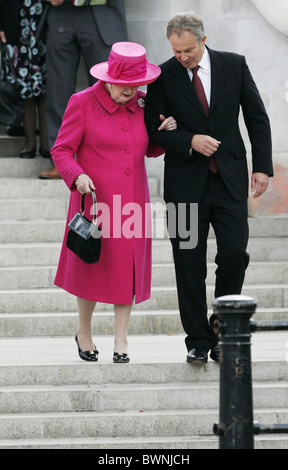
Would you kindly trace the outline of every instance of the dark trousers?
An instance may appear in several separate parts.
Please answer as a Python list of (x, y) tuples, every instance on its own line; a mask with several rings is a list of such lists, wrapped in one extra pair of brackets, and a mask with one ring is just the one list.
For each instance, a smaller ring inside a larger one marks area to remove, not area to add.
[[(208, 350), (215, 346), (218, 340), (217, 336), (210, 327), (207, 316), (206, 286), (207, 264), (207, 241), (210, 223), (213, 227), (217, 243), (217, 253), (215, 259), (217, 267), (214, 294), (215, 298), (225, 295), (240, 294), (244, 280), (245, 272), (249, 262), (249, 256), (246, 251), (248, 240), (248, 209), (247, 200), (239, 202), (232, 198), (219, 174), (209, 173), (204, 193), (198, 205), (198, 240), (195, 248), (185, 249), (185, 238), (179, 233), (184, 231), (181, 225), (185, 222), (188, 233), (193, 231), (190, 206), (186, 205), (186, 221), (183, 221), (183, 213), (180, 218), (179, 205), (176, 209), (178, 229), (175, 236), (171, 237), (170, 217), (168, 212), (168, 228), (172, 245), (176, 276), (179, 307), (182, 324), (187, 335), (185, 342), (188, 351), (195, 347), (202, 347)], [(182, 240), (182, 248), (180, 244)]]
[(107, 60), (111, 47), (104, 44), (96, 24), (91, 7), (75, 7), (69, 3), (65, 3), (58, 7), (51, 7), (48, 16), (48, 29), (46, 43), (47, 83), (46, 117), (47, 121), (49, 147), (52, 148), (56, 139), (68, 101), (72, 94), (76, 92), (77, 77), (77, 73), (81, 55), (82, 54), (87, 75), (87, 85), (91, 86), (96, 80), (89, 72), (91, 67), (97, 63), (102, 62)]

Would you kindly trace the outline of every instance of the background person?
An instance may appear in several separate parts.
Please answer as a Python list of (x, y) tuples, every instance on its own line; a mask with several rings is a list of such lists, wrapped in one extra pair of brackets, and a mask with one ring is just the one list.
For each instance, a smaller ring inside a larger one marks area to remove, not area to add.
[[(108, 206), (109, 212), (102, 223), (101, 254), (98, 264), (86, 264), (66, 247), (67, 226), (55, 280), (56, 285), (77, 296), (79, 322), (76, 338), (80, 357), (85, 360), (94, 361), (98, 360), (98, 352), (92, 340), (91, 325), (92, 315), (97, 301), (114, 304), (115, 318), (114, 362), (129, 362), (127, 339), (127, 330), (133, 299), (138, 303), (150, 298), (151, 280), (151, 236), (147, 235), (151, 221), (146, 218), (145, 210), (150, 201), (147, 175), (144, 160), (145, 155), (155, 157), (164, 153), (161, 147), (148, 148), (148, 137), (144, 122), (144, 93), (136, 89), (158, 78), (160, 68), (147, 62), (145, 47), (129, 42), (121, 42), (113, 45), (108, 62), (97, 64), (91, 68), (91, 75), (100, 81), (82, 92), (73, 95), (69, 101), (57, 139), (51, 151), (54, 162), (61, 176), (71, 191), (67, 222), (79, 211), (81, 194), (90, 192), (96, 188), (97, 201)], [(130, 222), (130, 209), (127, 214), (126, 208), (132, 205), (136, 218), (134, 222), (135, 235), (125, 234), (124, 225)], [(92, 198), (85, 196), (85, 216), (92, 218), (91, 213)], [(163, 129), (174, 130), (176, 125), (171, 116), (163, 121)], [(114, 196), (117, 196), (120, 206), (114, 208)], [(115, 224), (119, 225), (119, 220), (122, 229), (114, 233)]]
[[(77, 75), (80, 59), (82, 54), (89, 85), (95, 84), (95, 78), (90, 75), (89, 70), (96, 63), (106, 61), (113, 43), (127, 40), (127, 28), (124, 4), (124, 0), (107, 0), (106, 5), (86, 6), (74, 6), (71, 1), (57, 0), (50, 0), (51, 7), (47, 16), (46, 49), (47, 77), (47, 105), (46, 114), (48, 133), (48, 139), (49, 149), (53, 147), (57, 135), (61, 124), (63, 115), (70, 97), (76, 91)], [(39, 179), (56, 179), (61, 178), (56, 168), (52, 167), (49, 171), (42, 171), (39, 175)]]
[[(173, 204), (186, 203), (188, 220), (190, 203), (198, 203), (198, 245), (193, 249), (180, 249), (181, 237), (171, 238), (175, 266), (180, 315), (186, 335), (187, 362), (206, 362), (210, 350), (210, 357), (215, 361), (219, 360), (220, 349), (217, 345), (218, 338), (210, 327), (207, 317), (206, 285), (207, 265), (206, 259), (208, 231), (210, 222), (214, 229), (217, 243), (215, 297), (232, 294), (240, 294), (250, 257), (246, 251), (248, 239), (248, 172), (245, 147), (239, 129), (239, 111), (241, 107), (251, 143), (252, 153), (252, 165), (251, 188), (257, 198), (268, 188), (269, 176), (273, 176), (270, 124), (262, 100), (243, 56), (232, 53), (215, 51), (206, 46), (206, 38), (202, 20), (194, 12), (180, 13), (171, 19), (167, 27), (167, 34), (174, 56), (161, 65), (162, 72), (158, 80), (148, 86), (145, 113), (146, 124), (150, 140), (166, 149), (164, 181), (164, 200)], [(160, 114), (168, 115), (169, 112), (176, 119), (178, 128), (174, 133), (161, 132)]]
[[(25, 137), (24, 146), (19, 155), (22, 158), (34, 158), (37, 150), (36, 141), (36, 136), (37, 118), (39, 123), (40, 137), (40, 144), (39, 153), (46, 158), (50, 156), (48, 145), (47, 134), (45, 110), (46, 96), (46, 73), (45, 44), (41, 35), (37, 41), (35, 37), (38, 27), (47, 0), (0, 0), (0, 37), (2, 41), (8, 45), (8, 51), (13, 63), (20, 93), (24, 101), (25, 109), (23, 120), (24, 133)], [(10, 79), (13, 83), (14, 77), (10, 76)], [(13, 129), (11, 133), (13, 136)]]

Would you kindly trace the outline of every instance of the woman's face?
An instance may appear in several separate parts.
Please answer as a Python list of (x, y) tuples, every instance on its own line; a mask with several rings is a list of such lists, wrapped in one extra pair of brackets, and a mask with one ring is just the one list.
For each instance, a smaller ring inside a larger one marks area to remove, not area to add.
[(134, 97), (137, 91), (138, 87), (124, 87), (112, 84), (111, 84), (106, 83), (106, 88), (112, 99), (118, 104), (123, 105), (127, 103), (128, 101)]

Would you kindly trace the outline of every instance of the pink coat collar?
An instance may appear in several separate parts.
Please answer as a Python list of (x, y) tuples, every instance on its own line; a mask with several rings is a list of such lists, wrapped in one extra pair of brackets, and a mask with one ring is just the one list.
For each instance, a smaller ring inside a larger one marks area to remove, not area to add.
[[(93, 85), (93, 90), (95, 95), (99, 101), (102, 106), (106, 109), (106, 111), (112, 114), (119, 109), (122, 105), (118, 105), (115, 101), (113, 101), (105, 88), (104, 82), (100, 81)], [(137, 113), (143, 106), (143, 97), (146, 95), (142, 92), (138, 90), (134, 97), (124, 106), (129, 109), (133, 113)]]

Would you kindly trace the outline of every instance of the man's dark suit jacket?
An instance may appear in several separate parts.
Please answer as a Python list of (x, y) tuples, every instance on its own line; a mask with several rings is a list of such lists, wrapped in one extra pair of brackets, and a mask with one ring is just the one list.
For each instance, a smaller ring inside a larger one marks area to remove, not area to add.
[[(175, 57), (172, 58), (160, 66), (162, 71), (160, 77), (153, 83), (149, 85), (146, 98), (145, 119), (150, 140), (166, 149), (165, 160), (164, 196), (165, 202), (199, 202), (204, 189), (208, 171), (209, 159), (193, 150), (190, 156), (189, 152), (193, 134), (206, 134), (222, 142), (214, 156), (221, 175), (232, 196), (239, 201), (247, 200), (249, 187), (246, 151), (239, 127), (239, 112), (241, 106), (252, 149), (252, 164), (253, 172), (261, 172), (273, 176), (271, 134), (269, 120), (259, 93), (243, 56), (234, 53), (214, 51), (208, 48), (211, 64), (211, 97), (209, 119), (205, 114), (186, 70)], [(173, 116), (177, 122), (178, 129), (174, 131), (157, 131), (161, 122), (159, 118), (160, 113), (166, 117)]]

